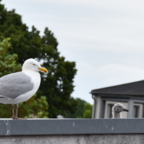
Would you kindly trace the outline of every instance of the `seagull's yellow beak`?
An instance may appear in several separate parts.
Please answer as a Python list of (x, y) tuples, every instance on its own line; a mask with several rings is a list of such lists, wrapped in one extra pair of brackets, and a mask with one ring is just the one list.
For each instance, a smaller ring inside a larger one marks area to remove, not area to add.
[(46, 68), (42, 67), (37, 69), (39, 69), (39, 70), (43, 72), (48, 73), (48, 70)]

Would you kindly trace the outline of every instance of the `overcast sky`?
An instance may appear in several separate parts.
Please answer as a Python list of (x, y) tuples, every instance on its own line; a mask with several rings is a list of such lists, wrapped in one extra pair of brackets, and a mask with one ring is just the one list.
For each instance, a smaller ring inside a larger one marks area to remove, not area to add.
[(72, 94), (73, 97), (78, 97), (83, 99), (92, 104), (93, 100), (90, 94), (90, 90), (120, 84), (127, 83), (144, 79), (144, 0), (75, 0), (3, 0), (2, 2), (8, 10), (15, 9), (17, 13), (22, 16), (23, 23), (25, 23), (31, 28), (33, 24), (39, 31), (43, 32), (46, 26), (53, 32), (59, 43), (58, 49), (63, 57), (64, 56), (68, 61), (76, 61), (76, 67), (78, 70), (77, 74), (74, 80), (75, 90)]

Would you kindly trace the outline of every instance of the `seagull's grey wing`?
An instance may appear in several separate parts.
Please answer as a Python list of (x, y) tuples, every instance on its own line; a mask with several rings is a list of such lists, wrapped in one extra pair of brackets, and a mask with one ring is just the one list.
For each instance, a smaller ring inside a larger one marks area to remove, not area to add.
[(25, 93), (33, 89), (34, 84), (31, 82), (31, 78), (24, 73), (22, 72), (16, 72), (18, 73), (14, 73), (1, 77), (0, 80), (0, 98), (11, 98), (13, 99), (20, 95)]

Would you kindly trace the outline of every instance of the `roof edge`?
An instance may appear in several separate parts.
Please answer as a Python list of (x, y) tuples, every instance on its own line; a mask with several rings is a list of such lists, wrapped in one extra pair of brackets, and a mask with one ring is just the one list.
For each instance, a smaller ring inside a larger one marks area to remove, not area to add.
[(89, 93), (92, 93), (92, 91), (100, 90), (108, 88), (120, 86), (125, 85), (131, 84), (144, 81), (144, 80), (139, 80), (141, 81), (135, 81), (122, 84), (120, 84), (109, 86), (104, 87), (102, 88), (94, 89)]

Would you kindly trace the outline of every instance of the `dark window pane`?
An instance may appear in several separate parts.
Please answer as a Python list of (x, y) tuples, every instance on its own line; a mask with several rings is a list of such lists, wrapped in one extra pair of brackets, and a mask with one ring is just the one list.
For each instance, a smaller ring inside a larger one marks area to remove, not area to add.
[(112, 108), (114, 104), (109, 104), (108, 107), (109, 113), (108, 118), (112, 118)]
[(139, 106), (134, 106), (133, 109), (133, 116), (134, 118), (138, 118), (139, 114)]

